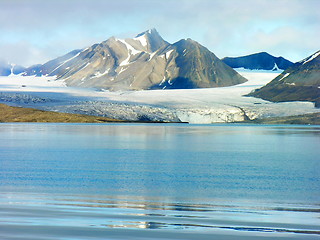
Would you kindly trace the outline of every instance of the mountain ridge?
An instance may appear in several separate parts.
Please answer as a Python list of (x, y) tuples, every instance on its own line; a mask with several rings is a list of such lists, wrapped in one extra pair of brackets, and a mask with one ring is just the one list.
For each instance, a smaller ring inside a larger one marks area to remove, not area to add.
[(263, 87), (249, 94), (250, 96), (258, 97), (267, 100), (276, 102), (293, 101), (308, 101), (315, 102), (315, 107), (320, 107), (320, 51), (318, 51), (310, 56), (296, 63), (283, 72), (274, 79), (269, 83)]
[(226, 57), (221, 60), (228, 65), (233, 68), (242, 68), (254, 70), (284, 70), (293, 65), (293, 62), (290, 61), (280, 56), (281, 57), (275, 57), (266, 52), (258, 52), (260, 53), (256, 53), (244, 56), (236, 57)]
[(137, 35), (133, 38), (120, 39), (113, 37), (84, 49), (73, 51), (56, 59), (54, 59), (40, 66), (32, 67), (27, 70), (25, 75), (37, 74), (40, 75), (57, 76), (57, 79), (63, 79), (68, 86), (87, 87), (94, 87), (112, 90), (131, 90), (192, 88), (215, 87), (220, 87), (229, 86), (245, 82), (247, 80), (224, 63), (205, 47), (190, 39), (182, 40), (172, 44), (165, 41), (155, 29), (151, 29)]

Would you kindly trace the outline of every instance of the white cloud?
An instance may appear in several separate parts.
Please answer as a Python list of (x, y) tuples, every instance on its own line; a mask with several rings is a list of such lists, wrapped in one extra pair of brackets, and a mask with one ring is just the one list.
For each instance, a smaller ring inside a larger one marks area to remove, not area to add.
[[(7, 47), (16, 43), (21, 51), (14, 51), (14, 47), (10, 47), (12, 56), (23, 52), (23, 55), (35, 54), (29, 57), (22, 56), (18, 59), (26, 64), (36, 63), (44, 59), (49, 59), (77, 48), (81, 48), (93, 43), (102, 41), (114, 35), (130, 37), (149, 28), (156, 27), (165, 40), (172, 42), (189, 37), (201, 43), (215, 53), (218, 57), (242, 55), (260, 51), (267, 51), (271, 53), (282, 55), (292, 60), (297, 61), (318, 50), (319, 29), (320, 23), (319, 4), (318, 0), (200, 0), (67, 0), (0, 0), (0, 7), (0, 50), (6, 50)], [(1, 58), (8, 56), (7, 51), (1, 51)], [(23, 49), (21, 45), (22, 41), (27, 46)]]
[(5, 60), (11, 63), (14, 63), (19, 65), (28, 66), (32, 65), (36, 63), (41, 63), (48, 60), (48, 56), (45, 50), (46, 49), (42, 49), (37, 46), (33, 46), (31, 45), (27, 42), (16, 42), (16, 43), (9, 44), (11, 43), (4, 44), (0, 44), (0, 59)]

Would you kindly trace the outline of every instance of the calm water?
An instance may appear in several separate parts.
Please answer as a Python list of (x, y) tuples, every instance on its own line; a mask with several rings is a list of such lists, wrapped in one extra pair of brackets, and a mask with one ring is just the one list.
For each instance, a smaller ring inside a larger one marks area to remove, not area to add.
[(0, 239), (154, 239), (320, 239), (320, 126), (267, 126), (231, 125), (142, 124), (0, 124)]

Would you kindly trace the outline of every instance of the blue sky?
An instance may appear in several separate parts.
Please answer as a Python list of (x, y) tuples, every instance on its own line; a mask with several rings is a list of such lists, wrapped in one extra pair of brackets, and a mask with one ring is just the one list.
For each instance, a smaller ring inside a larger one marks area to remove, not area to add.
[(162, 37), (169, 42), (173, 43), (183, 38), (191, 38), (202, 44), (221, 58), (228, 56), (239, 56), (264, 51), (276, 56), (282, 56), (292, 61), (298, 61), (312, 54), (320, 49), (320, 0), (314, 0), (155, 0), (11, 0), (0, 0), (0, 58), (8, 61), (26, 66), (47, 61), (75, 49), (83, 48), (105, 40), (112, 36), (116, 36), (121, 38), (132, 37), (139, 33), (151, 28), (156, 28)]

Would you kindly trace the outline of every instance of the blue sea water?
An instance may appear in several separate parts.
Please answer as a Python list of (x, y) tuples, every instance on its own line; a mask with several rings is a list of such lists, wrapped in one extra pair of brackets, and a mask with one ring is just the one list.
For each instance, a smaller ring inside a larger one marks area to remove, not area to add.
[(268, 239), (320, 239), (320, 137), (320, 126), (309, 126), (285, 125), (279, 126), (234, 124), (222, 125), (152, 124), (0, 124), (0, 239)]

